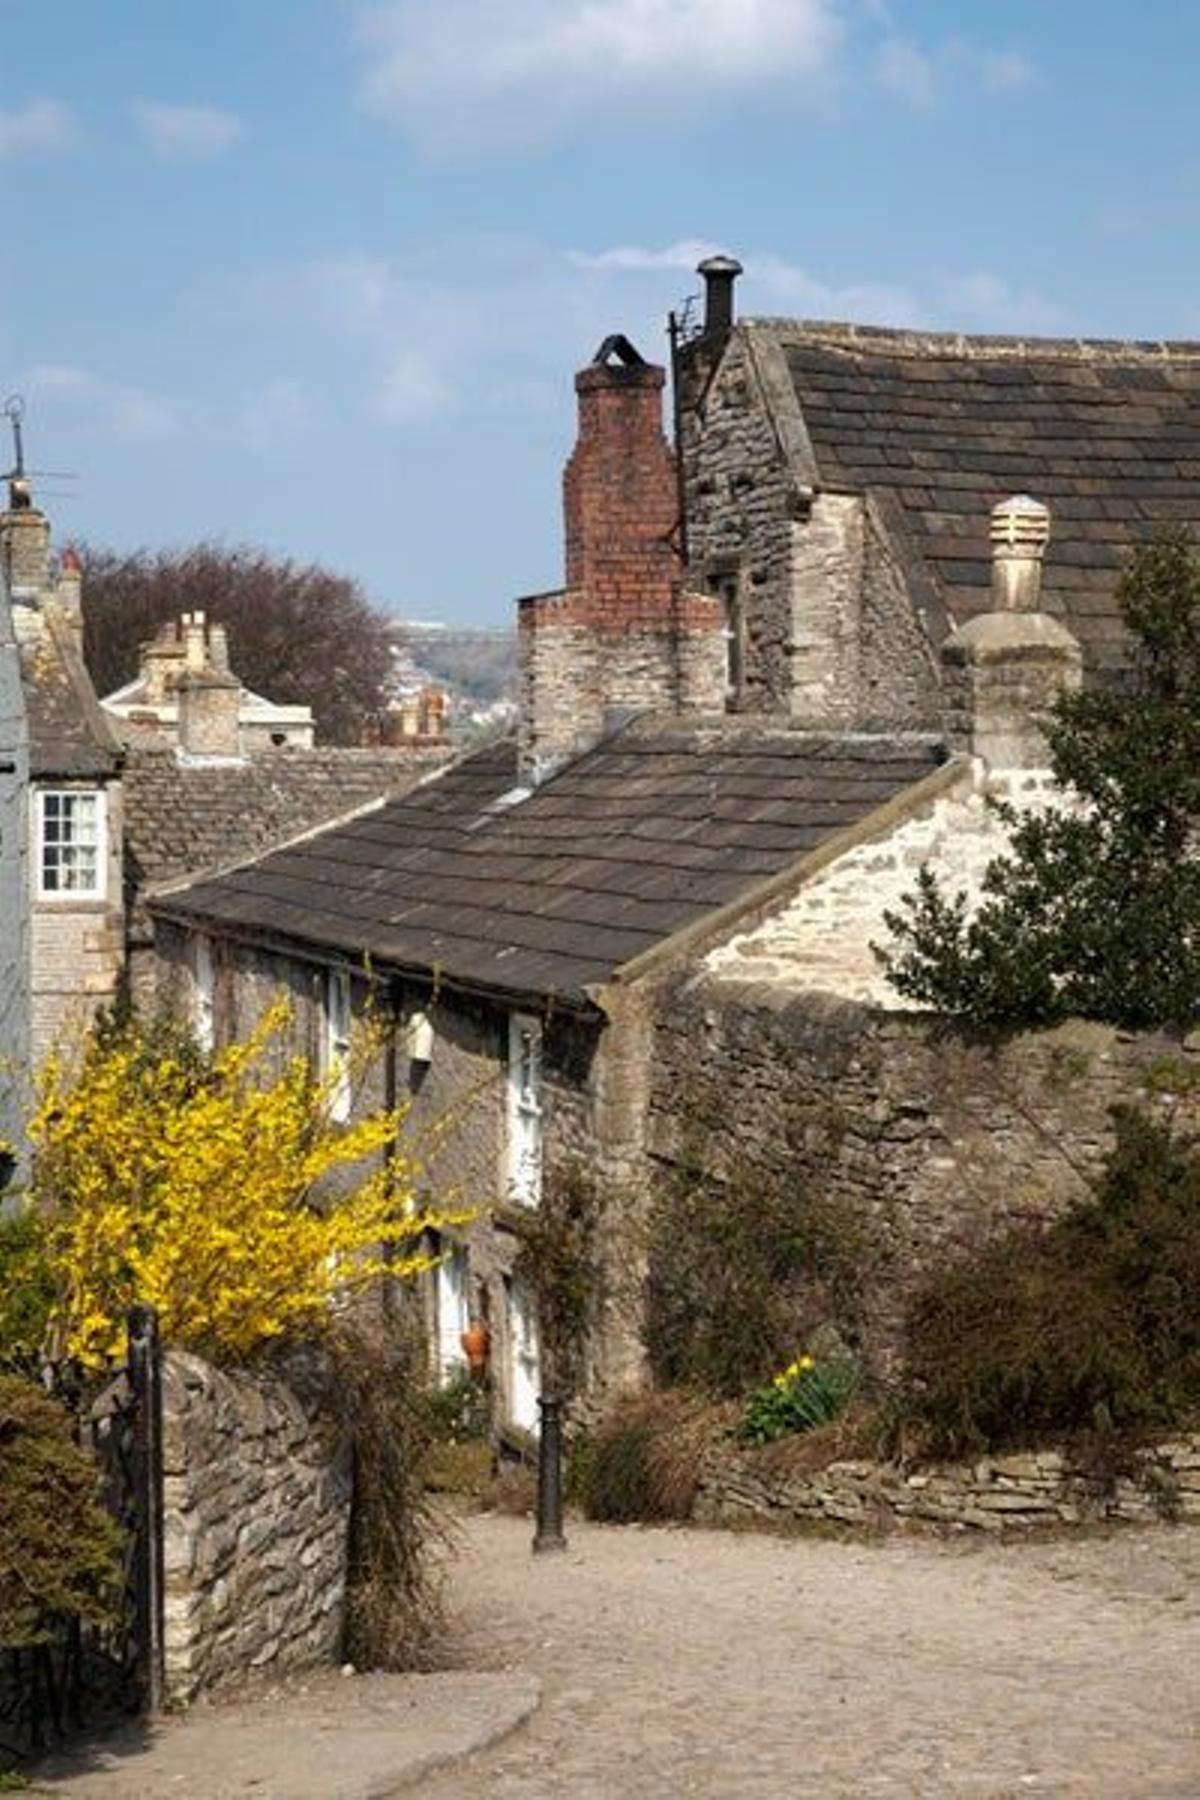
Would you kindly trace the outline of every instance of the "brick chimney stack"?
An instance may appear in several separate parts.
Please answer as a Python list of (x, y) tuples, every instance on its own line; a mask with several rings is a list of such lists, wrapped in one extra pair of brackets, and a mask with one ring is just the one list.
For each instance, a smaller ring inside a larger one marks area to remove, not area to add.
[(956, 748), (983, 758), (994, 769), (1042, 769), (1049, 764), (1042, 724), (1060, 693), (1078, 689), (1082, 679), (1082, 658), (1078, 642), (1060, 621), (1041, 610), (1042, 563), (1050, 537), (1051, 515), (1046, 505), (1020, 494), (998, 504), (992, 511), (992, 609), (955, 630), (941, 649), (950, 736)]
[(579, 421), (577, 442), (565, 470), (566, 586), (563, 591), (526, 598), (519, 603), (521, 686), (520, 762), (523, 782), (536, 783), (635, 712), (723, 709), (726, 653), (721, 605), (714, 597), (687, 592), (678, 543), (678, 489), (675, 462), (662, 430), (663, 368), (647, 364), (624, 336), (605, 339), (592, 363), (576, 375)]

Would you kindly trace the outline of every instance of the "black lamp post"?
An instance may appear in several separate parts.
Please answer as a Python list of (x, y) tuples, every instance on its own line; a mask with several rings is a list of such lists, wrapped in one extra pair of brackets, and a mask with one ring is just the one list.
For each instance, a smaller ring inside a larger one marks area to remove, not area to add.
[(539, 1443), (537, 1510), (537, 1524), (532, 1546), (534, 1554), (567, 1549), (567, 1541), (563, 1531), (562, 1448), (562, 1402), (559, 1397), (540, 1395), (538, 1401), (541, 1416)]

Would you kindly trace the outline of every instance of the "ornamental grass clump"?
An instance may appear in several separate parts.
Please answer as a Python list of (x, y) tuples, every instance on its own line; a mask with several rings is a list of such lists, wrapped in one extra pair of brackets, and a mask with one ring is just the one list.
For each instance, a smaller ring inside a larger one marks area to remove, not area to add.
[(246, 1041), (204, 1055), (182, 1034), (137, 1020), (107, 1021), (89, 1040), (74, 1067), (52, 1056), (43, 1067), (30, 1134), (34, 1155), (30, 1209), (50, 1290), (50, 1349), (90, 1370), (101, 1371), (123, 1355), (126, 1311), (136, 1301), (156, 1307), (164, 1342), (219, 1360), (243, 1360), (274, 1342), (326, 1334), (338, 1302), (385, 1278), (411, 1278), (431, 1264), (421, 1236), (469, 1215), (431, 1209), (417, 1201), (420, 1166), (405, 1133), (405, 1110), (382, 1108), (348, 1124), (337, 1123), (333, 1101), (343, 1072), (317, 1077), (306, 1057), (287, 1052), (288, 1007), (273, 1006)]
[(752, 1395), (735, 1434), (741, 1441), (762, 1445), (796, 1433), (810, 1431), (832, 1422), (845, 1410), (858, 1385), (858, 1367), (851, 1358), (820, 1360), (804, 1353)]

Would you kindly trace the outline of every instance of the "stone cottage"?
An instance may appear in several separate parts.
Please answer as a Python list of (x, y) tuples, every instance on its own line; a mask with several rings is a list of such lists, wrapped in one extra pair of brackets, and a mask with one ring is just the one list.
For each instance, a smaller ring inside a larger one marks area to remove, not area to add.
[(721, 596), (730, 637), (730, 705), (739, 710), (778, 710), (811, 723), (944, 729), (940, 651), (948, 635), (990, 606), (989, 514), (993, 505), (1014, 494), (1032, 494), (1051, 508), (1054, 526), (1045, 561), (1042, 606), (1079, 641), (1089, 679), (1113, 679), (1123, 663), (1123, 635), (1113, 596), (1116, 573), (1129, 546), (1155, 527), (1200, 519), (1200, 344), (966, 337), (780, 319), (736, 320), (733, 295), (740, 265), (724, 256), (700, 265), (707, 292), (703, 321), (678, 352), (677, 382), (690, 568), (697, 585)]
[[(995, 1069), (953, 1062), (922, 1021), (900, 1015), (870, 953), (883, 910), (929, 860), (970, 884), (1000, 843), (985, 797), (1001, 791), (1022, 804), (1052, 804), (1038, 719), (1058, 691), (1079, 683), (1089, 658), (1071, 626), (1112, 611), (1112, 570), (1098, 572), (1092, 600), (1063, 605), (1050, 509), (1025, 495), (979, 490), (970, 528), (985, 586), (937, 587), (913, 553), (867, 593), (867, 556), (843, 561), (804, 562), (801, 518), (780, 535), (791, 561), (754, 580), (772, 525), (741, 529), (728, 476), (725, 541), (693, 417), (687, 488), (709, 504), (686, 521), (691, 566), (681, 556), (678, 470), (661, 431), (662, 374), (618, 336), (576, 377), (580, 433), (564, 479), (566, 578), (563, 589), (519, 601), (522, 715), (518, 737), (453, 765), (404, 795), (210, 879), (160, 889), (150, 902), (163, 978), (217, 1036), (242, 1034), (280, 986), (296, 999), (296, 1028), (326, 1069), (344, 1059), (352, 1016), (370, 1002), (394, 1022), (371, 1092), (411, 1098), (413, 1126), (447, 1120), (433, 1176), (487, 1213), (460, 1241), (449, 1242), (429, 1300), (437, 1361), (452, 1366), (469, 1316), (489, 1318), (499, 1402), (508, 1425), (530, 1430), (540, 1376), (534, 1302), (518, 1258), (521, 1209), (539, 1205), (572, 1159), (582, 1159), (612, 1210), (599, 1244), (601, 1302), (586, 1349), (590, 1397), (641, 1377), (643, 1276), (627, 1227), (677, 1148), (680, 1090), (698, 1072), (727, 1099), (719, 1130), (769, 1136), (780, 1082), (844, 1092), (855, 1118), (822, 1179), (888, 1224), (904, 1267), (1024, 1206), (1049, 1205), (1049, 1135), (1078, 1133), (1086, 1157), (1103, 1143), (1106, 1100), (1153, 1047), (1093, 1043), (1087, 1095), (994, 1095)], [(883, 704), (875, 609), (893, 636), (891, 700)], [(868, 543), (873, 493), (835, 495), (860, 510), (848, 541)], [(1035, 475), (1042, 451), (1037, 397), (1023, 436)], [(887, 412), (872, 425), (882, 455), (891, 453)], [(849, 620), (821, 649), (820, 618)], [(890, 1308), (882, 1304), (877, 1331), (886, 1350)]]
[(0, 517), (0, 570), (7, 589), (17, 650), (28, 740), (28, 941), (33, 1049), (37, 1058), (80, 1019), (115, 996), (123, 960), (122, 868), (124, 820), (120, 746), (100, 708), (83, 662), (79, 563), (70, 551), (53, 564), (48, 518), (34, 504), (28, 481), (19, 476), (9, 481), (8, 507)]

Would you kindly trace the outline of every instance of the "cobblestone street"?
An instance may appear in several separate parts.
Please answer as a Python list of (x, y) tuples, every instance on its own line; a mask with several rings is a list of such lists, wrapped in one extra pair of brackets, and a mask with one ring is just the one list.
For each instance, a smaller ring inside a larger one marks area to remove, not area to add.
[(874, 1796), (998, 1800), (1002, 1796), (1088, 1796), (1090, 1800), (1197, 1800), (1200, 1782), (1200, 1531), (1165, 1527), (1086, 1539), (1005, 1545), (894, 1538), (877, 1544), (572, 1524), (567, 1554), (532, 1559), (528, 1521), (486, 1514), (466, 1521), (451, 1580), (459, 1660), (472, 1667), (529, 1669), (543, 1682), (543, 1705), (532, 1721), (500, 1746), (420, 1786), (428, 1800), (459, 1800), (468, 1793), (496, 1800), (687, 1795), (856, 1800)]

